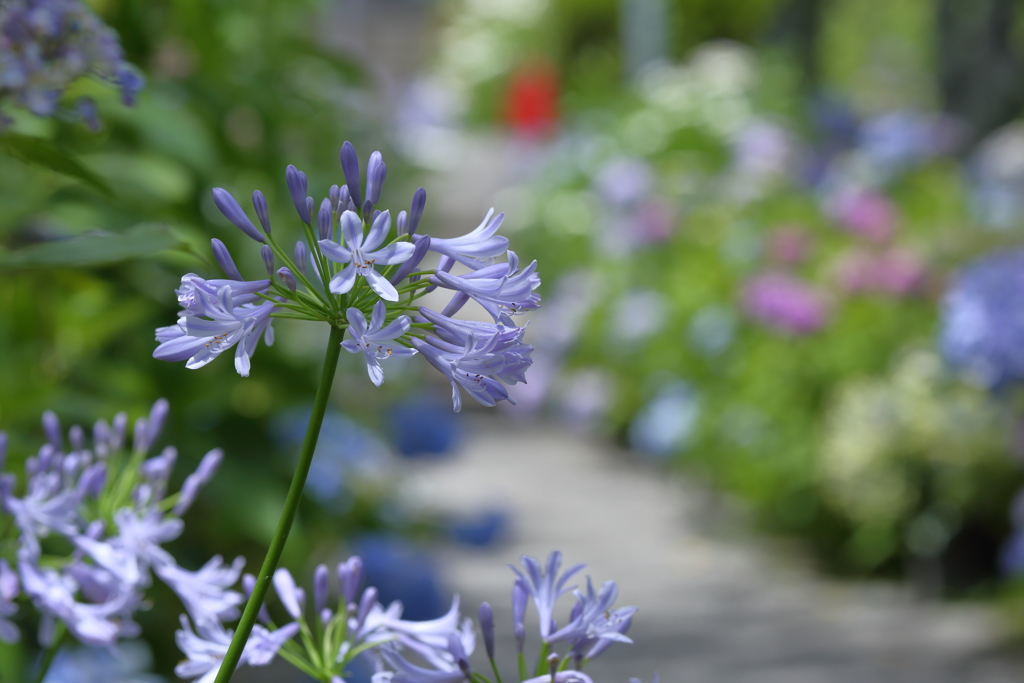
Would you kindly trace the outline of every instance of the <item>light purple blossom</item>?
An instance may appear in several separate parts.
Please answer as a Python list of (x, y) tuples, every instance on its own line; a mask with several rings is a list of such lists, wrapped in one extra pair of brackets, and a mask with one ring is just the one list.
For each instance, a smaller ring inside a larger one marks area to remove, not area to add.
[(548, 643), (556, 628), (553, 616), (554, 605), (561, 596), (573, 590), (576, 586), (566, 586), (569, 581), (586, 566), (582, 564), (575, 564), (559, 577), (562, 558), (560, 551), (553, 551), (548, 558), (546, 566), (542, 568), (540, 562), (535, 558), (522, 556), (521, 561), (527, 573), (509, 565), (518, 577), (518, 583), (533, 600), (538, 613), (541, 637)]
[(352, 338), (342, 342), (342, 346), (351, 353), (363, 353), (366, 359), (368, 374), (375, 385), (380, 386), (385, 378), (379, 361), (394, 357), (410, 357), (416, 354), (416, 350), (401, 345), (388, 343), (405, 334), (410, 330), (411, 322), (408, 316), (402, 315), (385, 325), (385, 318), (387, 314), (386, 304), (379, 300), (373, 310), (371, 319), (368, 325), (363, 313), (357, 308), (347, 309), (348, 333)]
[[(261, 336), (268, 346), (273, 344), (273, 331), (271, 313), (276, 309), (273, 302), (239, 304), (240, 300), (247, 301), (251, 295), (248, 289), (233, 288), (230, 284), (222, 285), (212, 297), (206, 282), (194, 276), (185, 276), (182, 281), (184, 290), (188, 279), (188, 303), (177, 325), (157, 329), (156, 338), (160, 343), (152, 355), (159, 360), (176, 361), (186, 360), (186, 368), (193, 369), (203, 367), (225, 351), (235, 347), (235, 370), (243, 377), (248, 376), (251, 357)], [(235, 291), (242, 292), (236, 299)], [(252, 286), (258, 283), (242, 283)], [(183, 297), (179, 292), (179, 303)]]
[(223, 459), (224, 454), (221, 449), (213, 449), (204, 456), (196, 470), (185, 479), (180, 492), (178, 501), (172, 511), (174, 515), (180, 516), (190, 508), (199, 490), (211, 480)]
[(136, 625), (128, 617), (137, 604), (139, 597), (132, 591), (126, 591), (101, 604), (89, 604), (76, 601), (74, 595), (78, 586), (70, 576), (64, 575), (53, 569), (42, 569), (27, 561), (21, 560), (18, 565), (24, 592), (44, 616), (43, 630), (47, 634), (54, 618), (62, 621), (73, 635), (82, 643), (93, 646), (109, 646), (114, 644), (119, 636), (136, 633)]
[[(176, 643), (187, 658), (175, 667), (175, 674), (184, 679), (191, 679), (196, 683), (212, 683), (216, 677), (231, 640), (232, 633), (228, 631), (218, 622), (196, 624), (194, 632), (186, 617), (181, 615), (181, 628), (175, 635)], [(272, 661), (281, 647), (299, 631), (299, 624), (291, 623), (272, 632), (258, 625), (253, 628), (245, 647), (239, 665), (266, 666)]]
[(398, 294), (394, 286), (382, 275), (376, 271), (375, 266), (399, 264), (409, 259), (415, 250), (414, 245), (408, 242), (397, 242), (381, 247), (391, 228), (391, 217), (387, 210), (374, 219), (369, 231), (364, 237), (362, 221), (356, 212), (346, 211), (341, 214), (340, 225), (345, 246), (330, 240), (320, 240), (319, 245), (325, 256), (331, 261), (349, 265), (332, 277), (329, 284), (330, 292), (337, 294), (344, 294), (350, 291), (355, 283), (357, 275), (365, 278), (368, 284), (378, 296), (388, 301), (398, 301)]
[(493, 317), (494, 321), (509, 326), (515, 326), (510, 317), (539, 307), (540, 297), (534, 292), (540, 285), (540, 279), (536, 272), (536, 260), (521, 270), (518, 266), (519, 262), (515, 252), (508, 251), (508, 263), (486, 266), (464, 275), (454, 275), (438, 270), (431, 278), (431, 282), (462, 294), (476, 301)]
[[(494, 263), (494, 259), (507, 251), (509, 242), (507, 238), (496, 234), (504, 219), (504, 212), (494, 216), (494, 209), (491, 208), (481, 223), (472, 231), (460, 237), (452, 238), (431, 238), (429, 250), (442, 255), (442, 260), (438, 270), (445, 270), (445, 259), (463, 264), (475, 270)], [(425, 239), (420, 236), (416, 239)]]
[(296, 586), (294, 579), (288, 570), (284, 568), (278, 568), (273, 575), (273, 584), (282, 604), (291, 617), (296, 620), (301, 619), (304, 608), (305, 596), (304, 591), (300, 588)]
[(200, 624), (230, 620), (236, 618), (239, 614), (238, 608), (244, 601), (242, 594), (229, 589), (237, 583), (245, 562), (244, 557), (237, 557), (230, 566), (224, 565), (222, 557), (218, 555), (212, 558), (198, 570), (194, 572), (183, 569), (173, 563), (156, 566), (154, 571), (179, 597), (194, 622)]

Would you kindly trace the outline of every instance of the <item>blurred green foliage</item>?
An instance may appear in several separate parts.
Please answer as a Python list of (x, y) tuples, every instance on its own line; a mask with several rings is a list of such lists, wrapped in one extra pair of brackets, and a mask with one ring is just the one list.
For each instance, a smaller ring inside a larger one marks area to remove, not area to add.
[[(246, 380), (237, 376), (229, 359), (220, 359), (200, 373), (152, 359), (154, 328), (174, 322), (177, 307), (173, 291), (186, 271), (221, 278), (209, 252), (209, 239), (216, 236), (229, 245), (242, 272), (255, 279), (264, 272), (258, 249), (217, 213), (209, 193), (212, 186), (225, 186), (244, 203), (255, 188), (266, 193), (275, 230), (294, 230), (298, 225), (284, 181), (285, 165), (295, 164), (309, 175), (311, 193), (321, 197), (341, 175), (336, 152), (346, 138), (363, 150), (382, 147), (379, 126), (367, 116), (370, 88), (361, 67), (332, 42), (331, 27), (344, 20), (331, 4), (312, 0), (98, 0), (93, 6), (120, 35), (129, 60), (147, 73), (148, 83), (135, 108), (122, 107), (115, 92), (96, 82), (78, 82), (66, 96), (71, 99), (86, 93), (97, 101), (104, 130), (94, 135), (81, 126), (19, 114), (11, 132), (0, 137), (0, 353), (0, 426), (12, 436), (12, 469), (43, 442), (38, 416), (48, 407), (59, 413), (66, 428), (127, 410), (131, 419), (145, 414), (156, 397), (168, 397), (172, 411), (163, 439), (181, 450), (177, 484), (207, 450), (220, 445), (228, 454), (221, 471), (187, 517), (186, 534), (170, 548), (184, 567), (196, 568), (214, 554), (248, 556), (250, 569), (261, 560), (278, 515), (291, 470), (291, 446), (275, 440), (270, 416), (309, 404), (315, 387), (325, 331), (281, 321), (276, 347), (258, 349), (258, 371)], [(342, 509), (320, 509), (307, 500), (287, 551), (286, 562), (301, 574), (305, 563), (335, 554), (341, 538), (402, 523), (393, 516), (385, 523), (379, 509), (391, 493), (385, 485), (364, 486)], [(178, 655), (172, 643), (179, 608), (169, 595), (156, 595), (155, 608), (140, 617), (145, 632), (155, 638), (158, 671), (169, 671)], [(365, 397), (365, 382), (338, 381), (333, 407), (379, 420), (378, 409), (406, 386), (397, 378), (388, 391)], [(388, 199), (403, 198), (404, 170), (395, 162), (390, 168)], [(5, 650), (6, 671), (13, 681), (19, 654)], [(346, 360), (344, 372), (365, 371)]]

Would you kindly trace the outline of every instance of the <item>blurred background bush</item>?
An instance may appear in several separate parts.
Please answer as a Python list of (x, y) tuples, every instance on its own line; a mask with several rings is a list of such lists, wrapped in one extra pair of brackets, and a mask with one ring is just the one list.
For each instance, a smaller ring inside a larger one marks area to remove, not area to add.
[[(96, 99), (103, 130), (14, 111), (13, 133), (43, 139), (82, 165), (93, 184), (0, 154), (0, 419), (21, 458), (37, 446), (43, 408), (83, 425), (121, 409), (140, 416), (159, 395), (173, 404), (167, 432), (187, 460), (222, 445), (230, 456), (193, 514), (181, 556), (242, 553), (255, 562), (272, 531), (316, 377), (322, 339), (317, 332), (282, 319), (275, 347), (260, 350), (259, 370), (244, 381), (223, 361), (198, 374), (152, 360), (152, 332), (176, 311), (171, 294), (182, 271), (214, 275), (208, 239), (243, 240), (213, 209), (210, 187), (266, 192), (271, 209), (287, 210), (283, 167), (295, 163), (321, 191), (339, 178), (335, 152), (343, 140), (386, 153), (393, 203), (424, 184), (439, 232), (461, 233), (492, 203), (506, 212), (515, 250), (543, 264), (545, 307), (530, 321), (537, 365), (514, 413), (605, 435), (745, 502), (765, 530), (803, 538), (826, 568), (843, 574), (908, 577), (930, 594), (990, 593), (1024, 568), (1024, 516), (1011, 510), (1024, 478), (1020, 380), (1024, 375), (1021, 241), (1024, 222), (1024, 21), (1014, 0), (449, 0), (292, 0), (97, 0), (91, 5), (120, 35), (127, 56), (148, 78), (135, 108), (123, 108), (111, 88), (81, 80), (67, 96)], [(408, 456), (451, 451), (460, 425), (412, 368), (375, 391), (346, 357), (302, 518), (286, 558), (295, 569), (336, 552), (343, 540), (377, 560), (383, 574), (409, 550), (392, 539), (449, 535), (474, 544), (500, 538), (501, 515), (457, 523), (408, 516), (398, 499), (396, 452)], [(172, 663), (175, 613), (157, 606), (145, 616), (160, 671)], [(446, 602), (429, 586), (414, 591), (426, 617)], [(242, 272), (261, 272), (254, 250), (238, 250)]]

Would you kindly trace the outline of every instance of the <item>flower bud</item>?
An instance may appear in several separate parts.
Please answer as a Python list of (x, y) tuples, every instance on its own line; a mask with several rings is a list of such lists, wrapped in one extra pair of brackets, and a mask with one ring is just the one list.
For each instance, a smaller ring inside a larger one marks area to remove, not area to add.
[(264, 245), (261, 249), (261, 255), (264, 262), (266, 271), (270, 277), (273, 277), (275, 266), (275, 258), (272, 250), (268, 245)]
[(329, 573), (326, 565), (321, 564), (316, 567), (314, 574), (314, 584), (313, 588), (314, 600), (314, 608), (317, 613), (321, 612), (325, 609), (327, 601), (329, 588)]
[(332, 211), (330, 199), (324, 199), (321, 203), (318, 215), (318, 220), (317, 222), (319, 239), (324, 240), (332, 239)]
[(242, 281), (243, 279), (234, 262), (225, 244), (217, 238), (213, 238), (211, 241), (212, 250), (216, 261), (221, 268), (230, 279), (238, 281)]
[(338, 565), (339, 588), (346, 605), (354, 602), (355, 597), (361, 578), (363, 564), (360, 556), (352, 556), (345, 562)]
[(301, 220), (306, 224), (310, 224), (310, 213), (306, 203), (307, 187), (307, 179), (305, 174), (297, 169), (294, 165), (288, 165), (286, 169), (286, 182), (296, 210)]
[(330, 187), (328, 197), (332, 211), (337, 213), (340, 203), (340, 190), (339, 186), (335, 184)]
[(424, 212), (426, 200), (426, 193), (425, 189), (421, 187), (414, 194), (411, 209), (408, 233), (412, 235), (416, 233), (420, 221)]
[(84, 449), (85, 445), (85, 434), (83, 428), (78, 425), (73, 425), (69, 430), (69, 441), (73, 451), (80, 451)]
[(358, 156), (353, 146), (349, 141), (345, 141), (340, 152), (340, 158), (342, 169), (344, 174), (351, 198), (357, 206), (362, 204), (362, 198), (360, 186), (360, 170)]
[(495, 656), (495, 634), (494, 615), (492, 609), (488, 602), (484, 602), (480, 605), (479, 612), (479, 622), (484, 641), (486, 651), (489, 659), (493, 660)]
[(277, 270), (277, 275), (284, 283), (287, 288), (292, 292), (296, 291), (296, 282), (293, 274), (290, 269), (286, 267), (282, 267)]
[(367, 200), (376, 205), (379, 201), (383, 185), (386, 175), (386, 166), (379, 151), (376, 151), (372, 153), (368, 162), (367, 175), (367, 184), (366, 188)]
[(271, 233), (271, 228), (267, 204), (265, 197), (261, 191), (255, 190), (252, 195), (252, 201), (259, 220), (264, 231), (269, 236)]
[(122, 411), (116, 414), (113, 419), (110, 440), (111, 449), (114, 451), (120, 450), (123, 446), (127, 428), (128, 418), (127, 414)]
[(59, 419), (53, 411), (47, 410), (42, 414), (42, 426), (47, 440), (52, 447), (57, 450), (61, 450), (63, 445), (63, 441)]
[(407, 234), (408, 228), (408, 215), (406, 211), (403, 210), (399, 212), (396, 221), (396, 229), (399, 236)]
[(161, 398), (154, 402), (149, 415), (147, 427), (147, 441), (150, 446), (157, 440), (165, 424), (167, 416), (169, 412), (169, 403), (166, 398)]
[(224, 216), (244, 233), (251, 238), (258, 242), (265, 242), (264, 237), (258, 232), (232, 195), (222, 188), (213, 188), (212, 192), (215, 204)]
[(297, 241), (294, 251), (294, 257), (296, 265), (300, 271), (305, 271), (307, 266), (308, 249), (303, 241)]

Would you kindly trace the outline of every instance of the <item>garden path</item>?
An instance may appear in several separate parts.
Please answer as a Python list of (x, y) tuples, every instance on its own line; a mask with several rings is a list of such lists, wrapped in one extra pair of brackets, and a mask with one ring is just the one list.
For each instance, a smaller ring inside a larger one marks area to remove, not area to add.
[(435, 553), (449, 584), (463, 594), (465, 612), (472, 613), (483, 598), (493, 602), (499, 628), (499, 652), (513, 653), (509, 599), (512, 573), (504, 566), (524, 553), (543, 558), (553, 547), (563, 550), (566, 563), (585, 562), (597, 583), (614, 577), (620, 585), (619, 605), (640, 606), (631, 632), (635, 645), (617, 645), (587, 669), (597, 681), (625, 683), (631, 675), (649, 681), (656, 670), (665, 683), (999, 683), (1024, 680), (1024, 667), (1006, 645), (996, 615), (982, 604), (921, 602), (909, 589), (892, 584), (830, 581), (819, 577), (791, 553), (744, 533), (737, 517), (696, 486), (604, 444), (552, 425), (518, 422), (495, 416), (475, 421), (457, 454), (447, 460), (413, 462), (408, 481), (410, 503), (422, 509), (458, 515), (498, 508), (511, 513), (512, 527), (506, 542), (489, 547), (444, 546)]

